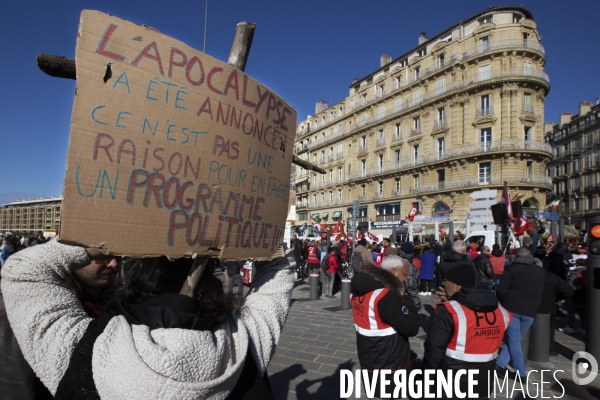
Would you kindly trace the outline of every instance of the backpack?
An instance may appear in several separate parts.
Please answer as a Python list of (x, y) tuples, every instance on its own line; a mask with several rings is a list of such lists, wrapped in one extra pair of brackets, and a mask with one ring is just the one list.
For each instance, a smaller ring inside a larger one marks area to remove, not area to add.
[(538, 232), (538, 234), (542, 235), (543, 234), (546, 232), (546, 229), (544, 225), (540, 220), (536, 220), (536, 228)]
[(332, 254), (328, 254), (324, 256), (320, 263), (320, 267), (324, 270), (330, 269), (329, 268), (329, 263), (328, 265), (329, 258), (331, 255)]
[(354, 272), (355, 273), (359, 273), (361, 268), (360, 268), (362, 261), (361, 253), (359, 252), (354, 251), (351, 258), (351, 266)]

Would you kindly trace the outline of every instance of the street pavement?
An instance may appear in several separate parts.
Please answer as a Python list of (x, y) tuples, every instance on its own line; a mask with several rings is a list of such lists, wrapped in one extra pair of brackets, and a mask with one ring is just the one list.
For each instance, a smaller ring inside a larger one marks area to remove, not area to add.
[[(340, 369), (355, 370), (359, 368), (356, 350), (356, 335), (351, 310), (341, 310), (340, 292), (334, 300), (322, 296), (320, 300), (311, 301), (309, 284), (299, 280), (295, 284), (292, 296), (292, 304), (275, 354), (268, 368), (269, 377), (276, 400), (313, 399), (340, 399)], [(556, 331), (556, 346), (560, 356), (551, 356), (548, 363), (540, 364), (528, 361), (528, 370), (563, 370), (555, 374), (565, 388), (566, 395), (549, 372), (544, 374), (544, 397), (568, 399), (600, 399), (600, 375), (591, 386), (583, 387), (574, 385), (571, 380), (571, 359), (575, 352), (585, 350), (584, 338), (582, 334), (568, 335)], [(433, 315), (438, 296), (421, 296), (423, 306), (419, 314), (421, 325), (418, 335), (410, 339), (414, 367), (420, 368), (420, 360), (423, 355), (427, 328)], [(532, 382), (540, 382), (540, 373), (531, 373)], [(512, 398), (524, 398), (519, 390), (513, 392)], [(565, 318), (558, 320), (558, 326), (562, 326), (567, 322)], [(533, 398), (535, 388), (530, 382), (531, 394)], [(506, 395), (497, 395), (497, 399), (507, 399)], [(362, 389), (362, 399), (366, 399)], [(510, 381), (511, 389), (514, 381)]]

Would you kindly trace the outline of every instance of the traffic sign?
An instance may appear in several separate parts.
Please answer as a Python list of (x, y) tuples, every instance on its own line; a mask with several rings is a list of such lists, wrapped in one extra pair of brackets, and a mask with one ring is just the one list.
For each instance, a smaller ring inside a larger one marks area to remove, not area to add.
[(492, 217), (492, 213), (491, 210), (475, 210), (467, 213), (467, 218), (469, 219), (473, 218)]
[(478, 199), (483, 199), (496, 198), (498, 191), (497, 189), (492, 189), (488, 190), (482, 190), (470, 193), (470, 197), (475, 200)]
[(497, 200), (479, 200), (471, 203), (470, 206), (471, 210), (480, 209), (489, 209), (492, 205), (497, 204)]

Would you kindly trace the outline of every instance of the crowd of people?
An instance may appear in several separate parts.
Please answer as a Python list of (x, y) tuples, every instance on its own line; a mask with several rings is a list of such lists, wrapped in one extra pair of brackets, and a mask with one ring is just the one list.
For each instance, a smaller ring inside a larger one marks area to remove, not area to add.
[[(411, 369), (409, 337), (417, 335), (419, 325), (418, 312), (421, 307), (421, 296), (437, 295), (441, 301), (427, 330), (422, 367), (442, 370), (477, 369), (481, 378), (476, 392), (484, 399), (488, 392), (487, 382), (488, 370), (526, 383), (527, 373), (521, 347), (521, 340), (533, 323), (536, 314), (549, 314), (551, 318), (550, 338), (551, 342), (550, 355), (557, 355), (554, 340), (560, 304), (567, 313), (567, 325), (558, 329), (566, 333), (585, 334), (585, 258), (580, 256), (583, 248), (551, 243), (534, 247), (531, 239), (525, 236), (521, 247), (503, 252), (498, 244), (466, 243), (462, 240), (430, 243), (419, 241), (396, 243), (386, 239), (379, 243), (368, 243), (365, 238), (358, 240), (353, 253), (351, 246), (342, 241), (329, 248), (321, 263), (320, 246), (314, 241), (293, 239), (294, 252), (304, 261), (310, 270), (322, 269), (326, 277), (325, 295), (331, 297), (332, 274), (344, 275), (339, 265), (352, 265), (351, 295), (357, 338), (357, 351), (362, 368), (371, 371), (385, 369)], [(460, 382), (466, 391), (466, 379)], [(578, 329), (575, 315), (580, 316)], [(513, 371), (506, 369), (510, 363)]]
[(6, 260), (13, 254), (23, 249), (40, 244), (45, 243), (51, 238), (43, 236), (45, 235), (41, 231), (36, 233), (32, 232), (19, 234), (5, 233), (1, 238), (0, 254), (1, 265), (3, 266)]

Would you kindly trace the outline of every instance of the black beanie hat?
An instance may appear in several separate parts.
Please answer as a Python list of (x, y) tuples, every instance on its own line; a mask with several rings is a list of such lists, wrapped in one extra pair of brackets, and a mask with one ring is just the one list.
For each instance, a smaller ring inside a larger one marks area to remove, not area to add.
[(444, 277), (446, 280), (467, 288), (475, 288), (477, 285), (477, 277), (474, 269), (471, 265), (465, 264), (461, 264), (453, 267), (446, 272)]

